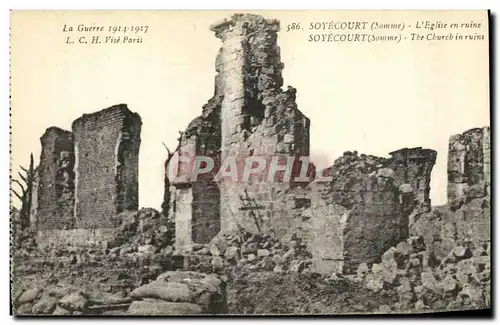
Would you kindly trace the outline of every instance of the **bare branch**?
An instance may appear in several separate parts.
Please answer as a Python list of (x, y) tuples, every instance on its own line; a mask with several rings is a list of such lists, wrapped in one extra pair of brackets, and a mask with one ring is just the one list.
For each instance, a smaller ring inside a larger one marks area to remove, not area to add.
[(29, 174), (28, 170), (24, 167), (22, 166), (18, 166), (27, 174)]
[(23, 196), (26, 192), (26, 188), (23, 185), (22, 183), (15, 179), (13, 179), (12, 182), (18, 184), (18, 185), (21, 189), (23, 193)]
[[(28, 182), (27, 178), (22, 173), (18, 172), (19, 177), (20, 177), (25, 184), (29, 183)], [(29, 178), (29, 175), (28, 176)]]
[(10, 190), (15, 194), (18, 199), (22, 201), (23, 200), (21, 195), (16, 191), (13, 189)]

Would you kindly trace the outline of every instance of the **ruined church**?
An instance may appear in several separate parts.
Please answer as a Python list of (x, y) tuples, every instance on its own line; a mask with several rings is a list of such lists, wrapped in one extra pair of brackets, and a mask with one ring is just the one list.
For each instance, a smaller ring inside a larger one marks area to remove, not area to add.
[[(273, 232), (285, 242), (297, 237), (306, 241), (313, 252), (313, 264), (318, 271), (352, 272), (361, 262), (373, 262), (387, 249), (407, 236), (412, 213), (430, 208), (430, 176), (436, 157), (436, 151), (420, 148), (404, 149), (392, 152), (389, 159), (346, 152), (329, 171), (333, 178), (329, 183), (309, 181), (267, 182), (259, 174), (246, 182), (232, 182), (225, 179), (215, 182), (210, 179), (176, 181), (172, 182), (166, 177), (164, 213), (175, 216), (177, 249), (189, 251), (193, 244), (209, 243), (220, 232), (225, 233), (236, 232), (242, 229), (254, 232)], [(201, 115), (194, 119), (180, 137), (177, 154), (192, 157), (202, 155), (218, 156), (223, 161), (227, 156), (250, 157), (278, 157), (286, 162), (288, 157), (308, 156), (310, 152), (310, 120), (299, 110), (295, 101), (296, 90), (290, 87), (284, 92), (282, 73), (284, 66), (280, 59), (280, 50), (277, 44), (279, 22), (254, 15), (234, 15), (231, 19), (212, 25), (211, 30), (223, 42), (215, 61), (216, 76), (214, 95), (203, 108)], [(307, 166), (314, 172), (314, 166)]]
[[(283, 243), (300, 238), (311, 250), (313, 268), (319, 272), (353, 273), (361, 263), (373, 263), (389, 248), (408, 237), (410, 226), (417, 221), (420, 214), (430, 210), (430, 178), (437, 154), (434, 150), (421, 148), (404, 148), (390, 153), (388, 158), (347, 151), (325, 171), (332, 178), (327, 183), (294, 179), (288, 182), (268, 182), (260, 175), (255, 175), (245, 182), (214, 180), (212, 173), (195, 180), (174, 181), (165, 176), (163, 214), (175, 220), (175, 250), (188, 255), (195, 244), (209, 244), (221, 234), (237, 233), (243, 230), (254, 232), (273, 232)], [(215, 90), (213, 96), (181, 134), (175, 154), (189, 156), (210, 156), (223, 160), (229, 156), (277, 158), (286, 161), (290, 157), (307, 157), (310, 153), (310, 120), (296, 107), (296, 89), (289, 87), (283, 91), (282, 64), (277, 40), (280, 22), (255, 15), (239, 14), (210, 27), (222, 44), (215, 60)], [(35, 192), (37, 237), (40, 245), (54, 241), (66, 242), (71, 245), (105, 245), (116, 225), (116, 216), (125, 211), (138, 210), (138, 159), (142, 121), (139, 115), (121, 104), (92, 114), (87, 114), (74, 121), (71, 132), (51, 126), (41, 138), (42, 147), (38, 186)], [(489, 185), (489, 128), (472, 131), (466, 142), (459, 139), (450, 143), (449, 184), (450, 200), (460, 200), (471, 186), (480, 190)], [(477, 170), (478, 179), (465, 178), (469, 168)], [(313, 175), (316, 171), (315, 166), (307, 162), (307, 170)]]

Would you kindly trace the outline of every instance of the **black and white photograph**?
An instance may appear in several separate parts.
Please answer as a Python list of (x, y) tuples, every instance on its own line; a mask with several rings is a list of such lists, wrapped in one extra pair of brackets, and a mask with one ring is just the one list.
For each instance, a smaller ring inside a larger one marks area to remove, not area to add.
[(10, 304), (12, 316), (64, 316), (74, 318), (89, 316), (239, 316), (432, 315), (462, 312), (491, 314), (492, 199), (490, 105), (490, 13), (486, 10), (460, 10), (172, 11), (112, 11), (12, 10), (10, 19), (11, 168), (10, 183)]

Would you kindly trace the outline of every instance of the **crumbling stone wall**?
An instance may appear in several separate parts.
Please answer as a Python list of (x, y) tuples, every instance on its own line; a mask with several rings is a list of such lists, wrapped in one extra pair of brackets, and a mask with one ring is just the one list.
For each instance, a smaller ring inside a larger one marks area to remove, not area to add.
[(448, 200), (451, 206), (455, 208), (458, 207), (468, 199), (480, 196), (484, 196), (489, 189), (491, 181), (490, 171), (491, 167), (490, 156), (490, 127), (471, 129), (461, 134), (453, 135), (450, 139), (448, 157)]
[(47, 129), (43, 136), (40, 138), (42, 148), (39, 169), (39, 183), (37, 196), (38, 214), (37, 229), (70, 229), (75, 225), (73, 216), (74, 204), (74, 154), (72, 133), (56, 127), (52, 127)]
[[(401, 149), (390, 153), (392, 157), (390, 163), (391, 168), (395, 171), (396, 177), (401, 184), (408, 184), (407, 190), (409, 190), (411, 185), (414, 203), (413, 204), (422, 206), (427, 212), (431, 206), (430, 195), (430, 175), (436, 159), (437, 153), (433, 150), (419, 148), (407, 148)], [(402, 187), (400, 190), (405, 191)]]
[[(217, 184), (213, 181), (215, 174), (211, 173), (198, 177), (192, 182), (190, 176), (176, 180), (169, 180), (166, 173), (165, 186), (165, 200), (163, 204), (164, 211), (168, 210), (168, 216), (174, 216), (176, 233), (176, 248), (181, 249), (189, 249), (193, 243), (208, 243), (220, 230), (220, 191)], [(202, 114), (192, 121), (178, 139), (179, 143), (175, 151), (172, 155), (177, 154), (180, 158), (184, 157), (192, 160), (197, 155), (211, 157), (215, 160), (219, 160), (221, 137), (220, 118), (221, 96), (216, 94), (203, 107)], [(186, 175), (192, 170), (185, 164), (178, 164), (179, 175)], [(167, 170), (171, 156), (164, 166)]]
[(490, 127), (470, 129), (461, 134), (455, 135), (450, 138), (448, 158), (448, 204), (453, 214), (452, 222), (447, 222), (447, 236), (459, 241), (472, 242), (478, 245), (489, 242), (491, 237), (491, 176)]
[(76, 199), (74, 211), (75, 215), (75, 228), (110, 228), (114, 226), (112, 217), (125, 210), (138, 210), (138, 156), (140, 143), (141, 119), (139, 115), (130, 111), (124, 103), (92, 114), (86, 114), (73, 122), (72, 126), (75, 144), (76, 166)]
[(105, 247), (107, 243), (112, 236), (112, 229), (108, 228), (96, 228), (92, 229), (76, 228), (70, 229), (44, 229), (37, 231), (36, 240), (38, 249), (53, 248), (54, 246), (69, 247)]
[[(409, 149), (405, 148), (391, 153), (392, 157), (386, 158), (348, 152), (336, 160), (333, 166), (328, 171), (333, 178), (330, 184), (310, 183), (311, 207), (303, 214), (309, 217), (308, 222), (314, 234), (309, 240), (316, 270), (323, 272), (353, 273), (361, 263), (373, 263), (378, 260), (383, 252), (408, 236), (410, 217), (421, 202), (425, 206), (430, 205), (429, 188), (430, 174), (436, 158), (436, 151), (419, 148)], [(400, 162), (403, 156), (405, 163)], [(413, 156), (420, 158), (414, 160)]]
[[(279, 28), (279, 22), (254, 15), (233, 15), (231, 19), (214, 25), (210, 28), (223, 43), (216, 61), (216, 93), (222, 94), (221, 115), (222, 161), (229, 156), (233, 156), (242, 161), (247, 157), (254, 155), (264, 158), (268, 163), (270, 157), (280, 154), (286, 161), (286, 156), (309, 154), (309, 119), (299, 111), (295, 102), (295, 89), (290, 87), (287, 91), (282, 91), (283, 80), (281, 72), (283, 68), (277, 43), (277, 32)], [(264, 172), (258, 177), (253, 177), (248, 181), (242, 180), (236, 183), (232, 180), (223, 179), (220, 183), (221, 193), (221, 226), (223, 231), (228, 232), (234, 231), (241, 227), (255, 231), (263, 231), (273, 228), (273, 224), (278, 223), (289, 213), (289, 209), (274, 205), (273, 202), (283, 201), (286, 194), (290, 189), (290, 183), (269, 183)]]
[[(187, 156), (206, 155), (215, 158), (217, 168), (229, 155), (241, 162), (250, 155), (258, 155), (266, 159), (277, 153), (287, 156), (295, 154), (309, 155), (309, 121), (297, 108), (295, 101), (295, 91), (292, 87), (285, 91), (280, 90), (283, 83), (281, 72), (283, 65), (280, 61), (279, 48), (276, 41), (279, 22), (254, 15), (235, 15), (229, 20), (210, 27), (223, 42), (216, 60), (215, 95), (204, 107), (202, 115), (193, 120), (179, 140), (178, 154)], [(176, 215), (177, 246), (186, 246), (194, 242), (205, 243), (216, 235), (220, 229), (226, 232), (234, 231), (241, 227), (259, 231), (273, 228), (288, 228), (279, 226), (284, 223), (281, 214), (288, 214), (289, 209), (279, 203), (275, 205), (273, 201), (283, 201), (283, 197), (289, 196), (290, 184), (261, 184), (262, 179), (252, 179), (248, 182), (223, 180), (219, 183), (213, 182), (215, 174), (208, 174), (206, 178), (190, 181), (165, 182), (165, 200), (163, 207)]]
[(410, 232), (411, 236), (422, 236), (433, 259), (439, 262), (446, 259), (451, 249), (456, 246), (464, 246), (473, 249), (480, 249), (490, 245), (491, 237), (491, 201), (490, 186), (491, 182), (490, 167), (490, 140), (489, 127), (475, 128), (450, 137), (448, 160), (448, 203), (442, 206), (433, 207), (432, 212), (422, 213), (418, 220), (411, 226)]

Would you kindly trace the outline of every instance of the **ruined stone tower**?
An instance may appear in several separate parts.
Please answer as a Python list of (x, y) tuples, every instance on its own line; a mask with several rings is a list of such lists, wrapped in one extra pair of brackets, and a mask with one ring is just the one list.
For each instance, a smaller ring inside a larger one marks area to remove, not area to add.
[[(295, 102), (295, 89), (289, 87), (288, 91), (282, 91), (283, 82), (282, 73), (283, 65), (280, 60), (280, 52), (277, 42), (277, 33), (279, 29), (279, 22), (254, 15), (235, 15), (230, 19), (214, 25), (210, 28), (223, 43), (216, 60), (216, 93), (223, 96), (221, 107), (221, 161), (229, 157), (233, 157), (242, 162), (247, 158), (257, 156), (269, 163), (271, 157), (278, 156), (280, 161), (287, 161), (288, 156), (309, 156), (309, 119), (299, 111)], [(229, 232), (241, 227), (255, 231), (271, 229), (285, 236), (287, 231), (282, 224), (284, 215), (289, 213), (279, 201), (285, 202), (285, 192), (291, 187), (290, 183), (277, 183), (268, 181), (266, 172), (243, 180), (240, 168), (238, 181), (224, 179), (220, 181), (221, 199), (221, 227), (223, 231)]]
[[(237, 15), (214, 25), (210, 28), (222, 42), (222, 46), (216, 58), (215, 67), (216, 71), (214, 96), (203, 108), (202, 115), (194, 119), (180, 137), (177, 152), (180, 156), (194, 157), (198, 155), (211, 156), (216, 162), (216, 167), (223, 168), (222, 164), (229, 156), (237, 160), (240, 177), (242, 172), (241, 164), (247, 157), (256, 156), (264, 158), (278, 156), (284, 160), (293, 155), (309, 155), (309, 119), (298, 110), (295, 101), (295, 89), (281, 90), (283, 83), (281, 72), (283, 68), (277, 43), (278, 22), (255, 15)], [(290, 227), (287, 220), (282, 218), (290, 212), (285, 207), (285, 193), (291, 184), (270, 184), (266, 180), (251, 176), (249, 180), (223, 178), (214, 182), (215, 172), (193, 181), (187, 180), (166, 181), (166, 190), (164, 207), (168, 207), (170, 215), (175, 215), (176, 225), (176, 247), (188, 247), (193, 243), (207, 243), (221, 230), (226, 233), (245, 228), (254, 231), (265, 231), (273, 228), (284, 235)]]
[(37, 213), (38, 217), (37, 224), (37, 229), (68, 229), (74, 227), (74, 219), (73, 215), (74, 205), (74, 151), (72, 133), (56, 127), (52, 127), (47, 129), (41, 138), (41, 144), (42, 148), (39, 167), (39, 185), (37, 191)]
[(75, 192), (76, 200), (74, 208), (75, 228), (110, 228), (114, 226), (112, 217), (125, 210), (138, 210), (138, 156), (140, 143), (141, 119), (139, 115), (130, 111), (126, 105), (122, 104), (91, 114), (86, 114), (73, 122), (72, 127), (74, 139), (76, 160), (75, 165)]

